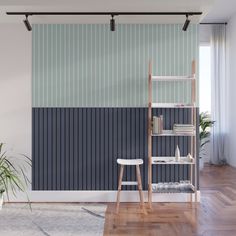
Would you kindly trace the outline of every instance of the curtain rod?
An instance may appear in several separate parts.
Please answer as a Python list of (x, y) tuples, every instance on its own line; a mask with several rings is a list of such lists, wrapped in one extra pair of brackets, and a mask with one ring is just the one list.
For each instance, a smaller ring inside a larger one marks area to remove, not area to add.
[(191, 16), (196, 15), (200, 15), (203, 13), (201, 12), (6, 12), (7, 15), (24, 15), (28, 16), (37, 15), (111, 15), (115, 16), (122, 15), (186, 15)]
[(227, 22), (220, 22), (218, 23), (199, 23), (202, 25), (227, 25)]

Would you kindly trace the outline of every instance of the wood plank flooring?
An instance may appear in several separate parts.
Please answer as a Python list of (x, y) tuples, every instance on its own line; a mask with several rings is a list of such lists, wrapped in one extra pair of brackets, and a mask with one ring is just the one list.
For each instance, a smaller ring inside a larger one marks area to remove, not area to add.
[(137, 235), (174, 236), (189, 236), (193, 235), (204, 236), (236, 236), (236, 168), (225, 166), (220, 167), (208, 165), (206, 165), (200, 175), (201, 203), (157, 203), (153, 204), (153, 210), (149, 212), (145, 215), (140, 212), (139, 204), (133, 203), (121, 203), (119, 216), (115, 214), (115, 204), (109, 204), (106, 213), (104, 231), (104, 235)]

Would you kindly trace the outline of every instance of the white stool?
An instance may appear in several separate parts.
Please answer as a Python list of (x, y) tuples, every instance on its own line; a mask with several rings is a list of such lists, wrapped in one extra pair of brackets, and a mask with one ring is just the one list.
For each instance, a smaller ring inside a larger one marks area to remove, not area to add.
[[(140, 170), (139, 165), (141, 165), (143, 164), (143, 160), (141, 159), (117, 159), (117, 162), (120, 166), (120, 171), (118, 183), (117, 201), (116, 204), (116, 213), (118, 213), (119, 212), (120, 196), (122, 185), (137, 185), (138, 187), (140, 199), (141, 206), (144, 213), (144, 202), (142, 188), (142, 184)], [(124, 166), (136, 166), (136, 175), (137, 181), (122, 181), (123, 178)]]

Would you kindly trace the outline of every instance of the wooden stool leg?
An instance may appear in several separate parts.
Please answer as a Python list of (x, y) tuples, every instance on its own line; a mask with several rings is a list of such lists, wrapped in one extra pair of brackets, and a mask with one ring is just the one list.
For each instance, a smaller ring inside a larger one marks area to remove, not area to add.
[(138, 183), (138, 187), (140, 199), (141, 206), (143, 211), (143, 213), (145, 213), (144, 208), (144, 200), (142, 188), (142, 184), (140, 170), (139, 165), (136, 165), (136, 174)]
[(117, 199), (116, 204), (116, 211), (117, 215), (119, 211), (120, 197), (120, 193), (122, 186), (123, 173), (124, 167), (125, 166), (121, 165), (120, 170), (118, 185)]

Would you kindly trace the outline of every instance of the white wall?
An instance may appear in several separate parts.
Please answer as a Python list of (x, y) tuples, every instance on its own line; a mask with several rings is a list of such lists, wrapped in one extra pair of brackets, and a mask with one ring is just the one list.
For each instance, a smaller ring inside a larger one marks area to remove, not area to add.
[(211, 35), (211, 25), (200, 25), (199, 30), (199, 38), (200, 44), (208, 44), (210, 43)]
[(23, 24), (0, 24), (0, 102), (0, 142), (4, 142), (9, 149), (14, 149), (15, 152), (24, 153), (31, 156), (31, 33), (27, 32)]
[[(23, 24), (0, 24), (0, 103), (0, 142), (5, 143), (5, 147), (10, 155), (15, 155), (19, 153), (24, 154), (31, 157), (31, 40), (31, 33), (27, 32)], [(29, 167), (28, 172), (29, 177), (31, 177), (31, 171)]]
[(236, 88), (236, 14), (232, 17), (231, 17), (228, 23), (227, 28), (227, 50), (228, 54), (227, 59), (227, 71), (229, 78), (229, 93), (230, 97), (229, 112), (229, 125), (230, 129), (229, 138), (229, 158), (228, 160), (229, 164), (236, 167), (236, 114), (236, 92), (235, 94)]

